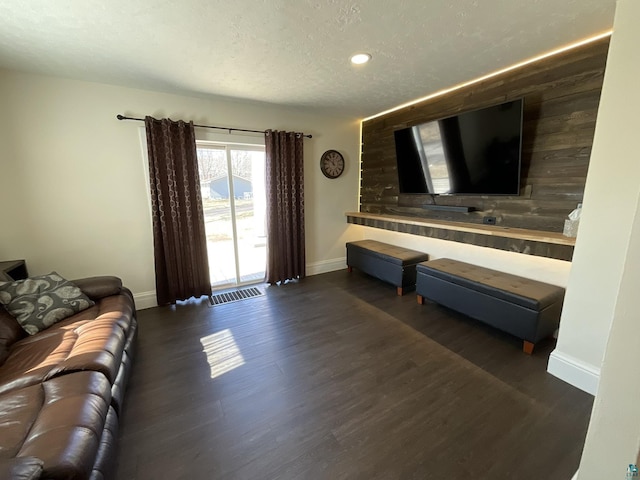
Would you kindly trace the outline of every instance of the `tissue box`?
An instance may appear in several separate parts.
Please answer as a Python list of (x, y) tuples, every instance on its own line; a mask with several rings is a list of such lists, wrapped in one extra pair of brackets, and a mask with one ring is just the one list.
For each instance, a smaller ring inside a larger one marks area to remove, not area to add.
[(563, 235), (569, 237), (574, 237), (574, 239), (577, 235), (578, 228), (579, 224), (579, 219), (575, 220), (567, 219), (564, 223)]

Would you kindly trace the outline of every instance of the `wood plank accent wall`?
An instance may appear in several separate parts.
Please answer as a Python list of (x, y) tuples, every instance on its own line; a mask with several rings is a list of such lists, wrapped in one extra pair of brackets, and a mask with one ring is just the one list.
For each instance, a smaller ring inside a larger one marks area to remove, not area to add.
[[(363, 122), (360, 212), (410, 216), (481, 224), (484, 216), (495, 216), (498, 226), (557, 232), (561, 232), (567, 215), (582, 201), (608, 49), (609, 38), (605, 38), (433, 99)], [(524, 97), (524, 112), (521, 191), (520, 196), (436, 196), (435, 203), (441, 205), (473, 206), (477, 211), (465, 213), (424, 210), (421, 206), (433, 202), (431, 195), (400, 195), (398, 188), (394, 135), (395, 130), (511, 100)]]

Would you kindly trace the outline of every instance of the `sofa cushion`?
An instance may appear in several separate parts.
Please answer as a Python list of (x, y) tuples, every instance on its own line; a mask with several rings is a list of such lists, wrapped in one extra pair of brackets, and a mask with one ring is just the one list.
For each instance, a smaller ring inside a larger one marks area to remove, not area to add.
[(0, 307), (0, 366), (3, 364), (9, 352), (10, 347), (16, 342), (26, 336), (26, 332), (21, 327), (15, 318), (3, 309), (5, 308)]
[(49, 274), (11, 282), (0, 282), (0, 301), (10, 314), (14, 316), (25, 331), (32, 335), (49, 327), (55, 323), (95, 304), (79, 288), (56, 273), (56, 271)]
[(29, 337), (15, 344), (0, 371), (0, 393), (35, 384), (53, 378), (62, 374), (77, 371), (88, 370), (101, 372), (113, 383), (116, 379), (125, 342), (125, 336), (121, 329), (111, 321), (97, 320), (85, 323), (74, 329), (59, 330), (46, 336)]
[(107, 296), (116, 295), (120, 293), (122, 289), (122, 282), (120, 278), (113, 276), (98, 276), (96, 277), (92, 277), (72, 280), (72, 283), (79, 287), (84, 294), (92, 300), (96, 301)]
[(33, 480), (40, 479), (43, 468), (43, 461), (35, 457), (15, 457), (17, 458), (4, 459), (0, 459), (0, 478), (4, 479), (19, 480)]
[(131, 321), (135, 316), (133, 300), (127, 289), (123, 288), (121, 294), (106, 297), (96, 301), (94, 306), (75, 315), (59, 322), (38, 335), (43, 335), (61, 329), (77, 328), (81, 322), (86, 322), (98, 319), (109, 319), (120, 326), (120, 327), (126, 334), (131, 326)]
[(110, 403), (110, 385), (106, 377), (97, 372), (76, 372), (37, 384), (0, 395), (0, 459), (33, 456), (39, 458), (44, 464), (43, 478), (52, 479), (89, 478), (97, 455)]
[(122, 355), (133, 319), (132, 304), (128, 295), (122, 294), (104, 298), (88, 309), (60, 322), (48, 329), (33, 336), (27, 337), (13, 344), (5, 361), (4, 365), (0, 366), (0, 392), (5, 392), (37, 383), (72, 371), (87, 370), (99, 371), (105, 375), (112, 384), (115, 382), (122, 359)]

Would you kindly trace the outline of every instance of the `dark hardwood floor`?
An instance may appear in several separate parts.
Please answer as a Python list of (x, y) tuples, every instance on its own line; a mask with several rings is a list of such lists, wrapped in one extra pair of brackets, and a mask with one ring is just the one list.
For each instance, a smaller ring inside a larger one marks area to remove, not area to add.
[(522, 353), (519, 340), (434, 304), (418, 305), (413, 292), (397, 298), (394, 288), (356, 271), (349, 275), (346, 270), (307, 278), (300, 282), (278, 287), (261, 286), (266, 295), (211, 308), (205, 300), (141, 311), (138, 347), (120, 424), (117, 479), (492, 479), (569, 480), (577, 468), (592, 406), (592, 397), (545, 373), (553, 341), (537, 347), (532, 357)]

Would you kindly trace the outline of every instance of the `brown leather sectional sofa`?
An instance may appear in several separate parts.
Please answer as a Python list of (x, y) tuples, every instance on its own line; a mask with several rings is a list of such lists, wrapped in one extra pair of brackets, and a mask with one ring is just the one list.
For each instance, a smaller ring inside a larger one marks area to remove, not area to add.
[(95, 305), (32, 336), (28, 336), (13, 317), (0, 307), (0, 479), (109, 479), (114, 462), (115, 443), (125, 387), (131, 367), (137, 332), (133, 297), (117, 277), (95, 277), (72, 281), (90, 298), (95, 301)]

